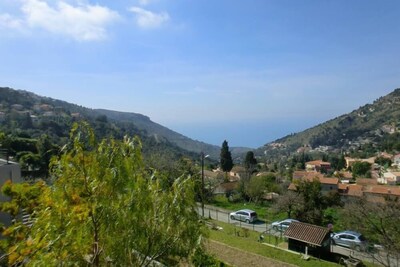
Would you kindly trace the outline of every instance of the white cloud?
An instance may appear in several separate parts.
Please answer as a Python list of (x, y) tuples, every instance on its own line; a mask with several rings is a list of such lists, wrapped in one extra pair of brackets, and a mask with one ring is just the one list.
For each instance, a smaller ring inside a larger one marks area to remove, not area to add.
[(23, 21), (19, 19), (15, 18), (9, 14), (5, 13), (6, 14), (0, 14), (0, 27), (15, 29), (21, 29), (23, 24)]
[(104, 39), (107, 35), (106, 26), (119, 18), (119, 14), (109, 8), (97, 5), (81, 4), (74, 6), (63, 1), (59, 1), (54, 7), (49, 5), (45, 0), (23, 0), (21, 8), (24, 15), (24, 19), (19, 19), (6, 14), (0, 15), (0, 25), (4, 24), (10, 28), (17, 27), (21, 28), (24, 27), (31, 29), (37, 28), (45, 30), (52, 33), (64, 35), (79, 41), (91, 41)]
[(132, 7), (128, 10), (136, 14), (136, 22), (139, 27), (144, 28), (156, 28), (161, 26), (162, 24), (167, 22), (170, 18), (167, 12), (155, 13), (150, 11), (139, 7)]

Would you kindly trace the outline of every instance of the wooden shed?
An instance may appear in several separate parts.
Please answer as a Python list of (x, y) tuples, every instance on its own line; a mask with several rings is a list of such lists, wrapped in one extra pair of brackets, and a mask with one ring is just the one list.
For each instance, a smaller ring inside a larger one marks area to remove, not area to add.
[(288, 249), (294, 251), (320, 258), (325, 258), (330, 257), (330, 230), (327, 228), (314, 225), (306, 223), (298, 222), (292, 222), (287, 229), (284, 234), (288, 239)]

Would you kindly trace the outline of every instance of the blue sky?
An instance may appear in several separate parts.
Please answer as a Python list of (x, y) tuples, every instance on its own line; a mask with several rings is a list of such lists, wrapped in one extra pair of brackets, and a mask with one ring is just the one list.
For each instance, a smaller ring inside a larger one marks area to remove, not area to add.
[(101, 108), (145, 114), (154, 121), (194, 139), (218, 145), (226, 139), (230, 146), (258, 147), (279, 137), (302, 130), (355, 109), (400, 87), (400, 1), (394, 0), (317, 0), (313, 1), (283, 0), (212, 0), (108, 0), (0, 0), (0, 85), (25, 90), (92, 108)]

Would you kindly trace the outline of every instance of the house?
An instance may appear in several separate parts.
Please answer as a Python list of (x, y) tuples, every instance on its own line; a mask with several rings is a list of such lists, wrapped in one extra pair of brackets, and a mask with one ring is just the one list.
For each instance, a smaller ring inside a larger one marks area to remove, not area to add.
[(346, 164), (346, 168), (350, 168), (355, 162), (367, 162), (371, 164), (371, 165), (375, 163), (375, 161), (376, 157), (371, 157), (366, 159), (362, 159), (356, 158), (345, 157)]
[(320, 258), (329, 258), (330, 250), (330, 230), (327, 228), (306, 223), (298, 222), (292, 222), (289, 226), (284, 233), (284, 236), (288, 238), (288, 249), (294, 251)]
[(327, 193), (332, 191), (337, 192), (338, 190), (339, 179), (337, 178), (320, 177), (316, 176), (305, 176), (305, 177), (298, 179), (293, 179), (294, 182), (289, 185), (288, 190), (296, 191), (297, 189), (296, 181), (307, 181), (311, 182), (315, 179), (316, 179), (320, 182), (321, 186), (321, 192), (323, 193)]
[(380, 178), (379, 181), (382, 184), (396, 185), (396, 184), (400, 183), (400, 172), (385, 172), (384, 174), (383, 172), (383, 177)]
[(354, 184), (344, 184), (342, 183), (338, 185), (338, 191), (343, 201), (349, 200), (355, 198), (359, 198), (363, 196), (363, 187), (362, 185)]
[[(6, 160), (0, 159), (0, 187), (2, 187), (6, 181), (10, 180), (11, 182), (15, 183), (19, 183), (23, 181), (21, 177), (21, 169), (19, 164), (17, 163)], [(6, 226), (10, 225), (11, 221), (11, 217), (10, 215), (6, 213), (0, 212), (0, 223), (4, 224)], [(8, 196), (3, 195), (0, 190), (0, 200), (1, 202), (5, 202), (10, 200)]]
[(324, 175), (319, 172), (313, 171), (294, 171), (292, 177), (292, 181), (304, 179), (309, 180), (311, 180), (315, 178), (319, 179), (324, 177)]
[(333, 191), (337, 192), (338, 190), (339, 179), (338, 178), (334, 178), (322, 177), (324, 178), (320, 178), (319, 180), (321, 184), (321, 191), (324, 192), (328, 192)]
[(316, 160), (314, 161), (310, 161), (305, 163), (305, 167), (307, 171), (328, 172), (331, 168), (331, 164), (329, 162), (325, 162), (321, 160)]
[(377, 186), (373, 186), (366, 188), (365, 187), (364, 193), (368, 200), (368, 201), (377, 202), (385, 202), (386, 197), (387, 198), (394, 197), (399, 198), (400, 196), (400, 187), (396, 186), (392, 186), (376, 185)]
[(398, 165), (396, 166), (400, 167), (400, 154), (398, 154), (394, 156), (393, 159), (393, 164)]

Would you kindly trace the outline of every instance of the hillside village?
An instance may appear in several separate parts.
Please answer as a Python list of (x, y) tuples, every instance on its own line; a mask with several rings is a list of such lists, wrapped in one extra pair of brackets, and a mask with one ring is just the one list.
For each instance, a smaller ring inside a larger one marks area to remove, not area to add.
[[(314, 160), (305, 163), (305, 170), (297, 170), (293, 172), (288, 190), (296, 190), (296, 183), (300, 181), (311, 181), (315, 179), (321, 183), (321, 189), (323, 193), (334, 192), (338, 192), (344, 201), (348, 200), (349, 198), (366, 196), (369, 200), (383, 200), (385, 197), (392, 196), (400, 197), (400, 154), (393, 155), (386, 153), (380, 153), (379, 156), (391, 160), (391, 166), (381, 166), (375, 162), (377, 156), (365, 159), (345, 157), (346, 163), (345, 170), (336, 172), (330, 176), (326, 174), (331, 170), (331, 163), (320, 160)], [(219, 169), (212, 170), (205, 170), (204, 173), (208, 185), (212, 190), (214, 194), (227, 194), (239, 188), (240, 180), (249, 176), (244, 167), (239, 166), (235, 166), (230, 172), (226, 174)], [(355, 162), (367, 162), (371, 167), (370, 171), (371, 173), (371, 178), (359, 177), (355, 178), (350, 170), (352, 166)], [(279, 195), (272, 192), (265, 192), (264, 199), (270, 200)], [(265, 174), (262, 172), (258, 172), (257, 176)]]

